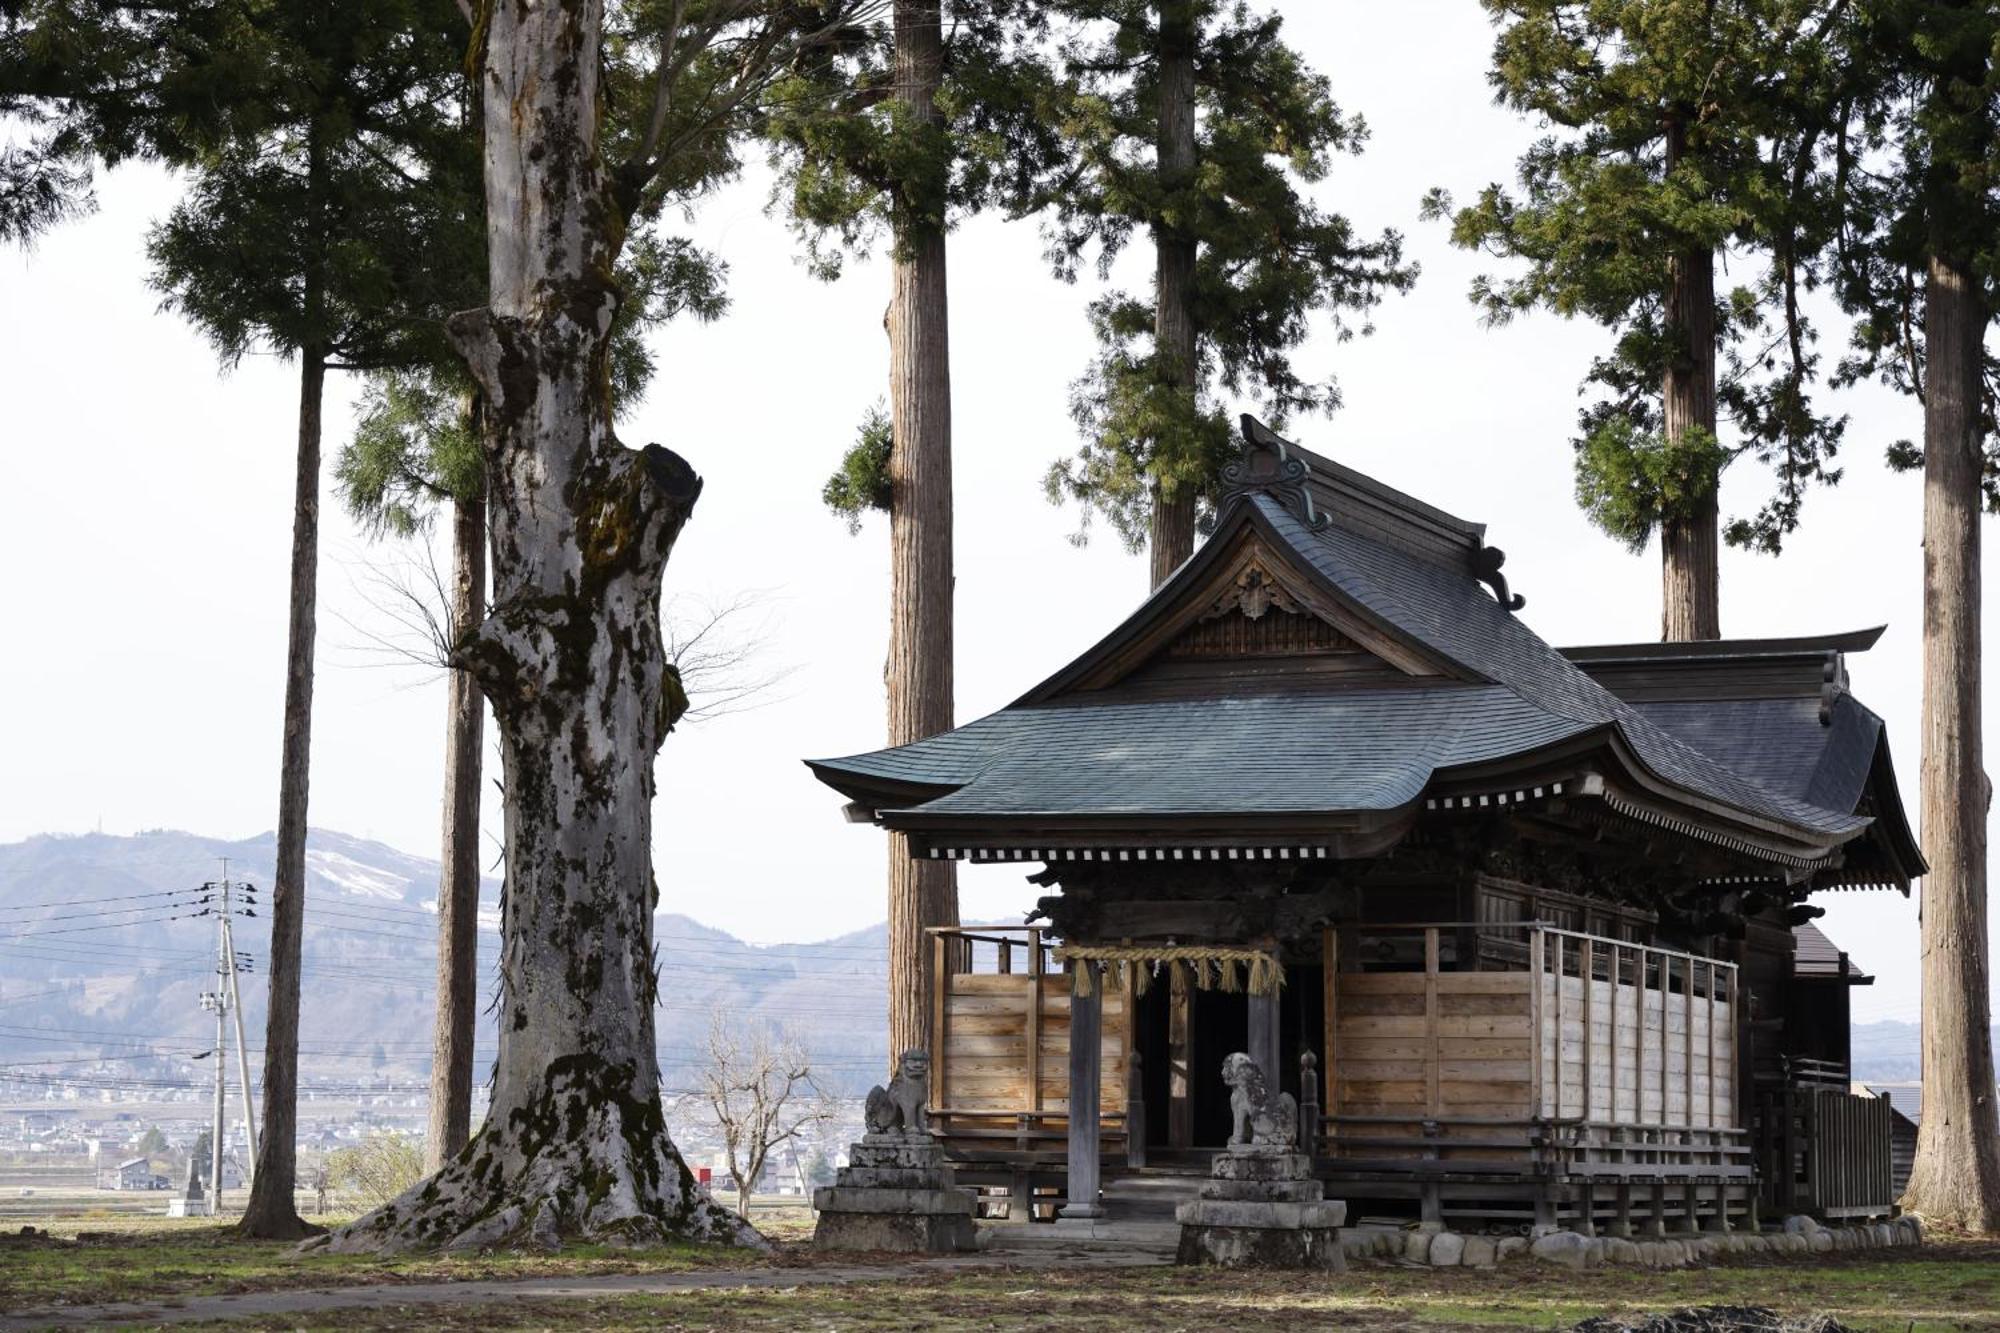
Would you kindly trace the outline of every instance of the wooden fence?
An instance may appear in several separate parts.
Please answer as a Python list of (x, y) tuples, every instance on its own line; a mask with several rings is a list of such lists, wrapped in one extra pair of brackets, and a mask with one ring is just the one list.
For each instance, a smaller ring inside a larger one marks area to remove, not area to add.
[(1758, 1162), (1772, 1208), (1787, 1213), (1810, 1213), (1824, 1217), (1886, 1216), (1893, 1213), (1896, 1197), (1893, 1112), (1889, 1100), (1822, 1086), (1792, 1084), (1760, 1098)]

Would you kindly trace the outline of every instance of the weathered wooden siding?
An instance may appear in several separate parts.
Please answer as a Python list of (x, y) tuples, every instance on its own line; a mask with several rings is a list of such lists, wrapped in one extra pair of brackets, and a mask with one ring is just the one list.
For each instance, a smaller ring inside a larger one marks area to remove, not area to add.
[(1339, 1116), (1492, 1117), (1527, 1119), (1532, 1110), (1532, 978), (1526, 973), (1352, 973), (1339, 975), (1328, 1103)]
[(1728, 970), (1681, 957), (1551, 935), (1551, 956), (1540, 976), (1541, 1078), (1539, 1113), (1545, 1116), (1632, 1125), (1698, 1128), (1735, 1127), (1740, 1121), (1735, 1102), (1735, 1024)]
[[(934, 1109), (944, 1114), (1014, 1112), (1067, 1113), (1070, 995), (1071, 978), (1066, 974), (954, 973), (945, 977), (944, 1022), (933, 1064), (932, 1097)], [(1102, 996), (1102, 1112), (1107, 1116), (1121, 1116), (1125, 1110), (1128, 1057), (1131, 1046), (1131, 1009), (1128, 996), (1119, 988), (1107, 986)]]
[(1741, 1121), (1736, 1102), (1736, 993), (1733, 969), (1707, 960), (1552, 930), (1532, 931), (1528, 971), (1439, 971), (1439, 928), (1426, 930), (1424, 971), (1364, 972), (1330, 970), (1324, 1102), (1335, 1123), (1406, 1118), (1413, 1124), (1425, 1121), (1567, 1119), (1609, 1125), (1673, 1129), (1733, 1128)]

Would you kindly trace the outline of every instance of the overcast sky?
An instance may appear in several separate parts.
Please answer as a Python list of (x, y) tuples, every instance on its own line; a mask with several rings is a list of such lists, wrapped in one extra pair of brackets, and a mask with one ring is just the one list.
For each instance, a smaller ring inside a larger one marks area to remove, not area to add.
[[(103, 180), (98, 213), (0, 261), (0, 363), (6, 466), (0, 499), (0, 836), (176, 827), (219, 836), (250, 836), (275, 824), (297, 368), (265, 355), (223, 373), (209, 349), (149, 292), (143, 237), (179, 189), (161, 172), (127, 168)], [(858, 262), (833, 286), (810, 278), (758, 172), (706, 201), (687, 231), (730, 263), (731, 313), (715, 326), (669, 328), (655, 337), (659, 379), (621, 434), (679, 449), (707, 479), (704, 496), (672, 559), (669, 588), (691, 598), (761, 597), (765, 668), (791, 670), (761, 708), (682, 729), (661, 755), (656, 853), (663, 905), (755, 941), (819, 939), (882, 919), (884, 836), (840, 820), (841, 798), (811, 779), (800, 758), (847, 754), (881, 744), (887, 610), (886, 532), (878, 520), (851, 537), (818, 496), (864, 409), (886, 393), (885, 268)], [(1491, 30), (1476, 4), (1289, 0), (1287, 35), (1373, 132), (1365, 155), (1341, 161), (1315, 194), (1367, 232), (1398, 227), (1424, 271), (1415, 291), (1379, 309), (1374, 336), (1337, 345), (1328, 326), (1297, 358), (1306, 373), (1338, 375), (1347, 405), (1335, 417), (1295, 423), (1300, 442), (1489, 529), (1532, 628), (1557, 645), (1658, 637), (1658, 549), (1634, 556), (1590, 527), (1572, 502), (1569, 448), (1579, 377), (1604, 340), (1596, 327), (1541, 317), (1486, 330), (1465, 299), (1469, 279), (1491, 263), (1454, 251), (1416, 209), (1431, 185), (1465, 196), (1502, 177), (1535, 129), (1491, 103), (1485, 77)], [(1077, 516), (1045, 502), (1041, 476), (1076, 444), (1066, 394), (1092, 352), (1083, 308), (1099, 288), (1049, 278), (1035, 224), (976, 219), (951, 238), (959, 720), (999, 708), (1091, 643), (1144, 597), (1147, 566), (1106, 531), (1076, 548)], [(1721, 619), (1728, 636), (1794, 635), (1888, 624), (1881, 646), (1849, 662), (1857, 695), (1886, 718), (1913, 820), (1919, 755), (1920, 485), (1883, 468), (1883, 445), (1921, 432), (1917, 406), (1872, 387), (1838, 397), (1852, 418), (1842, 486), (1815, 494), (1784, 558), (1723, 554)], [(444, 691), (436, 677), (380, 662), (369, 641), (385, 627), (368, 586), (409, 549), (371, 544), (325, 495), (311, 822), (437, 855)], [(1916, 905), (1893, 894), (1826, 894), (1828, 932), (1881, 980), (1856, 995), (1856, 1017), (1916, 1017)], [(1016, 922), (1038, 894), (1014, 867), (962, 871), (964, 918)], [(1769, 477), (1748, 459), (1725, 479), (1727, 515), (1761, 504)], [(327, 456), (350, 432), (354, 384), (330, 378)], [(488, 797), (489, 852), (497, 850), (497, 802)]]

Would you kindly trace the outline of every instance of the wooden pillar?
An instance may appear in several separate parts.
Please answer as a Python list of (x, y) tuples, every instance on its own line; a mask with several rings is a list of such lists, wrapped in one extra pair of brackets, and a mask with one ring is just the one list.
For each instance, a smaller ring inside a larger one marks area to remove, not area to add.
[(1317, 1056), (1309, 1049), (1302, 1051), (1299, 1058), (1301, 1094), (1298, 1102), (1299, 1118), (1299, 1150), (1309, 1156), (1318, 1155), (1321, 1115)]
[(1172, 1149), (1187, 1150), (1193, 1146), (1193, 1126), (1191, 1068), (1191, 1007), (1194, 1000), (1192, 978), (1186, 965), (1171, 966), (1168, 1029), (1168, 1143)]
[(1266, 995), (1249, 994), (1247, 998), (1248, 1013), (1246, 1051), (1264, 1073), (1274, 1099), (1282, 1085), (1283, 1072), (1279, 1064), (1280, 1009), (1276, 990)]
[[(1323, 933), (1323, 1001), (1324, 1009), (1323, 1048), (1325, 1057), (1322, 1065), (1324, 1114), (1329, 1117), (1338, 1116), (1338, 1084), (1337, 1061), (1339, 1057), (1338, 1028), (1338, 973), (1340, 954), (1337, 931), (1329, 926)], [(1333, 1130), (1328, 1131), (1328, 1150), (1330, 1155)]]
[(1064, 1219), (1093, 1219), (1104, 1215), (1098, 1200), (1100, 1179), (1101, 1115), (1102, 992), (1106, 979), (1094, 963), (1078, 963), (1093, 970), (1091, 995), (1071, 995), (1068, 1051), (1069, 1089), (1067, 1148), (1067, 1201), (1058, 1215)]
[(1142, 1060), (1140, 1052), (1135, 1045), (1127, 1052), (1126, 1137), (1126, 1165), (1132, 1168), (1146, 1167), (1147, 1109), (1144, 1097)]

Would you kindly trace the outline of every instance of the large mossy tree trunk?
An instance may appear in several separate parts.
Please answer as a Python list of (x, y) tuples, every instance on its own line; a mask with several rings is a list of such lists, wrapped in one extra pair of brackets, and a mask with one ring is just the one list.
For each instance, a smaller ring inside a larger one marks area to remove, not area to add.
[[(1663, 316), (1670, 347), (1662, 382), (1664, 434), (1670, 453), (1686, 449), (1708, 455), (1717, 434), (1715, 287), (1713, 250), (1701, 246), (1669, 256)], [(1719, 639), (1719, 478), (1710, 466), (1691, 480), (1686, 493), (1664, 513), (1660, 526), (1662, 563), (1662, 640), (1671, 641)], [(1687, 151), (1682, 120), (1670, 120), (1666, 137), (1666, 170), (1672, 174)]]
[[(434, 1173), (466, 1146), (470, 1133), (477, 995), (480, 816), (484, 738), (484, 701), (472, 672), (458, 667), (449, 674), (438, 938), (437, 993), (425, 1169)], [(486, 506), (483, 494), (454, 498), (450, 623), (457, 633), (478, 625), (485, 615), (486, 553)]]
[(1920, 814), (1924, 851), (1930, 867), (1921, 889), (1923, 1114), (1915, 1161), (1902, 1204), (1930, 1219), (1984, 1231), (2000, 1228), (2000, 1114), (1990, 1033), (1986, 839), (1990, 786), (1983, 768), (1981, 694), (1981, 351), (1987, 320), (1975, 272), (1965, 261), (1933, 256), (1927, 274), (1925, 328), (1924, 640)]
[[(1152, 224), (1156, 255), (1155, 356), (1164, 389), (1178, 400), (1176, 414), (1192, 426), (1197, 400), (1198, 350), (1193, 297), (1198, 248), (1189, 220), (1177, 211), (1178, 197), (1190, 191), (1197, 164), (1195, 81), (1196, 7), (1190, 0), (1162, 0), (1159, 17), (1157, 159), (1160, 192), (1168, 202), (1168, 213)], [(1182, 474), (1179, 478), (1154, 477), (1149, 540), (1150, 582), (1155, 590), (1194, 552), (1198, 487), (1185, 479), (1185, 460), (1171, 460)]]
[(654, 1026), (659, 964), (653, 940), (652, 810), (655, 754), (686, 702), (661, 640), (660, 599), (668, 556), (702, 488), (686, 461), (659, 445), (628, 451), (613, 436), (606, 354), (618, 296), (613, 273), (626, 218), (601, 163), (598, 143), (603, 0), (502, 0), (485, 8), (481, 57), (490, 307), (454, 317), (449, 328), (484, 397), (493, 605), (474, 635), (461, 638), (460, 663), (474, 671), (493, 709), (501, 741), (506, 839), (496, 1065), (491, 1107), (478, 1136), (436, 1175), (331, 1237), (336, 1250), (480, 1247), (522, 1241), (552, 1248), (570, 1239), (644, 1244), (682, 1237), (762, 1243), (754, 1230), (700, 1192), (667, 1133), (660, 1094)]
[[(945, 232), (921, 207), (906, 207), (895, 246), (888, 327), (891, 356), (891, 627), (885, 675), (889, 744), (904, 745), (948, 730), (954, 725), (951, 405)], [(929, 1049), (934, 965), (927, 927), (958, 924), (955, 866), (951, 861), (912, 858), (906, 835), (891, 834), (888, 891), (890, 1068), (902, 1050)], [(942, 32), (939, 0), (898, 0), (894, 7), (895, 93), (914, 124), (933, 126), (939, 121), (935, 100), (942, 72)], [(943, 199), (941, 179), (921, 190), (928, 199)]]
[(314, 346), (300, 351), (301, 375), (295, 471), (294, 525), (290, 561), (288, 645), (274, 878), (270, 902), (269, 978), (259, 1146), (241, 1233), (259, 1239), (297, 1239), (320, 1230), (300, 1219), (295, 1205), (296, 1121), (303, 923), (316, 617), (316, 584), (325, 351)]

